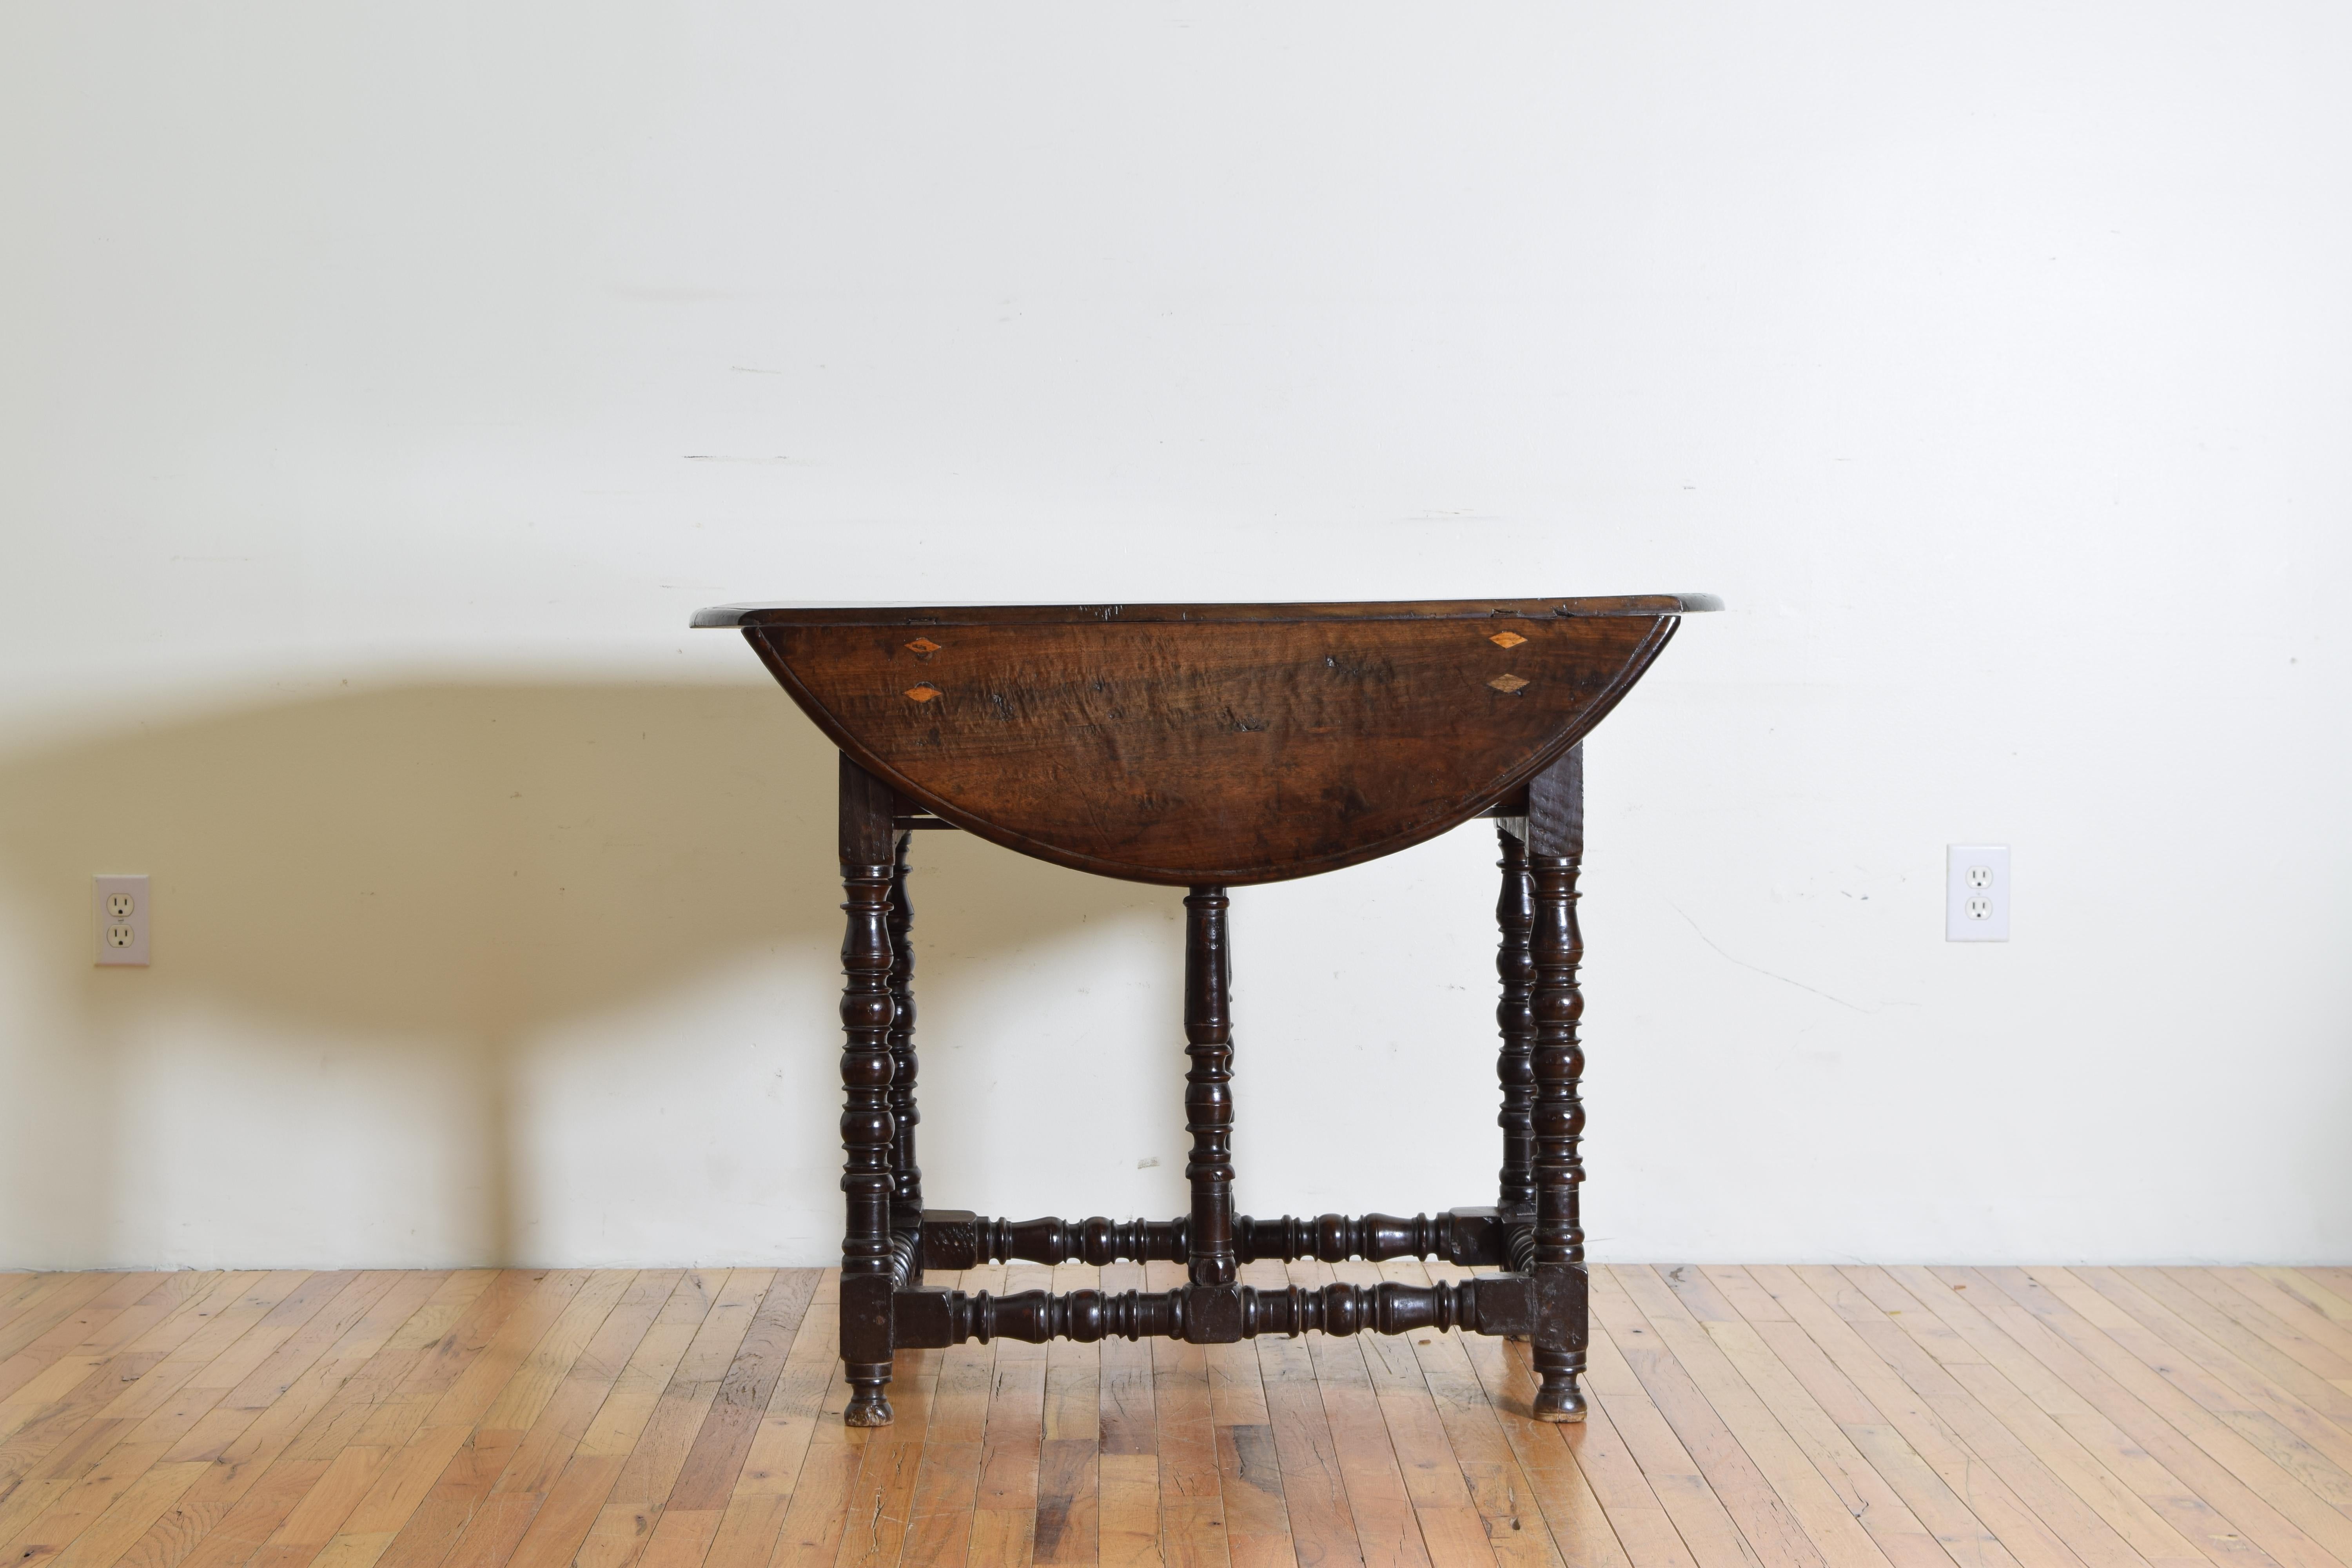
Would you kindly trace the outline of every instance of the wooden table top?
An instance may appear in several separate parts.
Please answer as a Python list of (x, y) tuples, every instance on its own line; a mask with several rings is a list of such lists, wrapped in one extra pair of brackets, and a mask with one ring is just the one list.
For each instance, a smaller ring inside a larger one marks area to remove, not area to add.
[(809, 717), (851, 757), (911, 803), (1007, 847), (1096, 874), (1171, 885), (1245, 885), (1328, 871), (1410, 847), (1517, 796), (1528, 779), (1575, 744), (1623, 697), (1688, 614), (1720, 608), (1710, 595), (1685, 594), (1609, 597), (1265, 605), (740, 605), (701, 611), (694, 626), (739, 628)]
[(1456, 619), (1503, 616), (1622, 616), (1689, 614), (1721, 610), (1721, 601), (1712, 595), (1691, 593), (1551, 599), (1056, 605), (919, 605), (909, 603), (758, 602), (709, 607), (697, 612), (690, 626), (701, 629), (794, 625), (877, 625), (902, 626), (1076, 622), (1243, 621)]

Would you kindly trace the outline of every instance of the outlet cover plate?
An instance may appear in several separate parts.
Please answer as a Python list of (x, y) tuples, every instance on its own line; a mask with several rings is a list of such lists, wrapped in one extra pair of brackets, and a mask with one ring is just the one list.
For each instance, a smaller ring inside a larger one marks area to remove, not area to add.
[(104, 966), (147, 966), (150, 962), (150, 878), (144, 875), (100, 875), (94, 877), (94, 906), (98, 964)]
[(2010, 935), (2011, 891), (2011, 851), (2007, 846), (1948, 845), (1947, 940), (1950, 942), (2008, 942)]

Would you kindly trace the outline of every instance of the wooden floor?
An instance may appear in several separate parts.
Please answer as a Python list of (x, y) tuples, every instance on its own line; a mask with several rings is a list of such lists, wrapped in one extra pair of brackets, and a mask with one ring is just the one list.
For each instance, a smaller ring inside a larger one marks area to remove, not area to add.
[[(844, 1430), (830, 1276), (813, 1270), (0, 1275), (0, 1567), (333, 1568), (753, 1568), (814, 1563), (1589, 1563), (1618, 1568), (2268, 1568), (2352, 1564), (2352, 1269), (1622, 1268), (1597, 1269), (1590, 1423), (1558, 1428), (1530, 1422), (1524, 1347), (1469, 1335), (1271, 1340), (1228, 1347), (998, 1343), (901, 1356), (890, 1429)], [(1079, 1288), (1097, 1271), (1012, 1268), (964, 1276), (965, 1289)], [(1111, 1289), (1172, 1282), (1172, 1266), (1101, 1269)], [(1342, 1266), (1339, 1277), (1423, 1279), (1421, 1265)]]

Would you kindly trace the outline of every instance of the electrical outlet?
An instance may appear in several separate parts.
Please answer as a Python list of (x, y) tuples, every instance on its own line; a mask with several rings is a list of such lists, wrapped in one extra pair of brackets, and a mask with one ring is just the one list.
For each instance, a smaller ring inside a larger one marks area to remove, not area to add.
[(98, 965), (144, 966), (150, 963), (150, 878), (144, 874), (122, 876), (99, 875), (94, 881)]
[(2010, 934), (2011, 874), (2010, 848), (2006, 846), (1955, 845), (1948, 846), (1947, 941), (1954, 942), (2007, 942)]

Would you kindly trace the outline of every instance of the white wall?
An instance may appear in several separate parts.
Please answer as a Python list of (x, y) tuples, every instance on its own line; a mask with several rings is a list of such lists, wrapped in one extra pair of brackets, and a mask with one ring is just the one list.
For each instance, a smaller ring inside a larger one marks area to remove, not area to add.
[[(697, 605), (744, 597), (1118, 600), (1717, 591), (1734, 612), (1696, 620), (1591, 746), (1589, 1214), (1604, 1258), (2352, 1258), (2352, 982), (2346, 746), (2352, 19), (2326, 5), (176, 5), (34, 0), (0, 11), (0, 1265), (816, 1262), (836, 1237), (829, 768), (822, 744), (730, 637), (682, 630)], [(1000, 1213), (1175, 1213), (1181, 1203), (1174, 894), (1084, 879), (940, 834), (921, 841), (927, 1154), (933, 1198)], [(1258, 1214), (1480, 1202), (1491, 1182), (1490, 841), (1473, 828), (1366, 868), (1237, 896), (1242, 1200)], [(1942, 942), (1943, 846), (2014, 846), (2015, 941)], [(89, 876), (153, 875), (153, 968), (89, 967)]]

